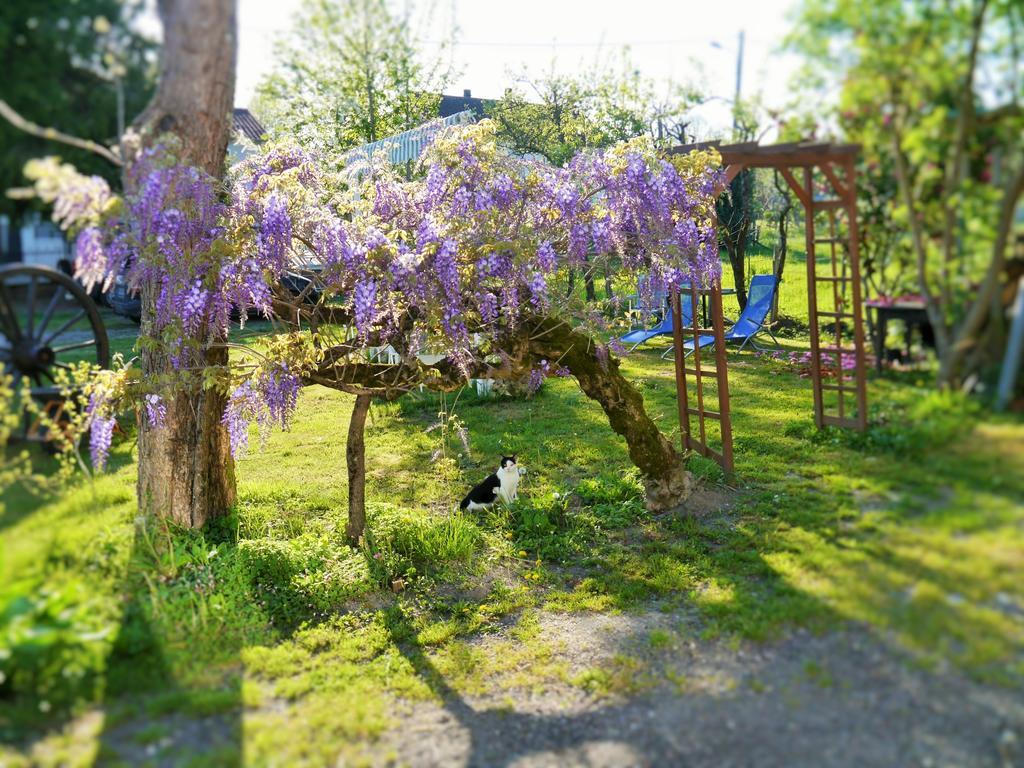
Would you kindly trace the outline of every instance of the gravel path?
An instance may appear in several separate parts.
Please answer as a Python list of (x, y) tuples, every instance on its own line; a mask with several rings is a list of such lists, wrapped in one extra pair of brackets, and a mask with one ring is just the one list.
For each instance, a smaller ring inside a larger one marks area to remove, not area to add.
[(1024, 765), (1024, 692), (981, 686), (952, 671), (924, 671), (862, 630), (852, 629), (820, 636), (798, 631), (775, 643), (734, 645), (686, 639), (652, 651), (649, 630), (669, 625), (671, 618), (653, 611), (643, 615), (543, 615), (542, 633), (558, 638), (559, 652), (573, 670), (608, 664), (614, 652), (657, 657), (649, 669), (652, 687), (633, 697), (597, 698), (563, 682), (531, 694), (507, 690), (484, 697), (463, 698), (446, 689), (445, 705), (418, 704), (369, 756), (376, 764), (397, 755), (397, 764), (416, 766), (883, 766), (995, 766), (1005, 768)]

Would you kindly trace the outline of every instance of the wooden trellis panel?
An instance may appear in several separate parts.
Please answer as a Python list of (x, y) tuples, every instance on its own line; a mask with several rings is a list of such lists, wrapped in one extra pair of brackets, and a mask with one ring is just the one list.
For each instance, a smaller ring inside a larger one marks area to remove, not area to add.
[[(722, 189), (745, 168), (770, 168), (778, 170), (804, 207), (807, 235), (807, 264), (813, 388), (815, 422), (818, 427), (839, 426), (865, 430), (867, 423), (866, 371), (856, 206), (855, 160), (860, 149), (858, 145), (805, 141), (764, 146), (751, 142), (724, 145), (716, 141), (675, 147), (671, 152), (684, 154), (696, 150), (714, 150), (720, 153), (724, 169)], [(834, 380), (823, 380), (822, 357), (838, 371)], [(819, 246), (824, 254), (828, 252), (828, 267), (820, 272), (816, 261)], [(852, 371), (842, 371), (843, 355), (852, 355), (855, 362)], [(803, 169), (803, 179), (798, 179), (794, 172)], [(827, 338), (821, 333), (824, 319)]]
[[(863, 315), (859, 268), (854, 166), (850, 157), (843, 165), (843, 179), (834, 163), (827, 161), (818, 163), (826, 182), (820, 186), (830, 190), (825, 196), (817, 193), (813, 167), (805, 167), (800, 196), (805, 209), (810, 344), (815, 423), (818, 427), (837, 426), (865, 430), (867, 421)], [(821, 368), (824, 359), (835, 372), (835, 380), (827, 380)], [(844, 357), (854, 359), (853, 371), (844, 371)], [(827, 254), (827, 264), (818, 267), (819, 252)]]
[[(672, 292), (673, 338), (679, 419), (683, 449), (693, 451), (718, 462), (725, 472), (731, 473), (734, 469), (726, 351), (724, 331), (721, 284), (718, 280), (709, 290), (701, 291), (694, 285), (690, 287), (692, 326), (683, 326), (679, 291)], [(712, 328), (700, 327), (700, 312), (702, 292), (710, 297)], [(714, 381), (717, 391), (717, 411), (708, 407), (709, 394), (705, 392), (705, 380), (710, 378)], [(702, 336), (714, 337), (713, 355), (702, 351), (697, 341)], [(718, 422), (719, 448), (712, 447), (709, 422)], [(692, 356), (687, 357), (684, 343), (685, 338), (694, 339)], [(693, 398), (691, 406), (691, 388)]]

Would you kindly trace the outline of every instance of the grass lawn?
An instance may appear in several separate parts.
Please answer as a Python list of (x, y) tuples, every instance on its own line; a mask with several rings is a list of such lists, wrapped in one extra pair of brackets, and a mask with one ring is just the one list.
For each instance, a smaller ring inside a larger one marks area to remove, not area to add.
[[(872, 428), (867, 437), (812, 429), (810, 383), (782, 364), (746, 352), (729, 356), (737, 475), (727, 479), (703, 459), (690, 462), (702, 482), (694, 514), (647, 515), (623, 443), (571, 380), (550, 379), (533, 399), (460, 397), (453, 411), (471, 433), (470, 455), (445, 430), (426, 431), (454, 402), (416, 393), (373, 410), (367, 427), (369, 527), (366, 548), (354, 552), (343, 545), (346, 491), (344, 444), (352, 398), (320, 387), (305, 388), (290, 432), (273, 434), (237, 464), (239, 503), (229, 519), (202, 532), (174, 531), (135, 517), (132, 435), (115, 445), (109, 474), (78, 482), (60, 497), (39, 497), (14, 487), (0, 496), (0, 611), (21, 671), (0, 682), (0, 765), (179, 761), (197, 765), (358, 762), (376, 737), (399, 723), (410, 703), (446, 695), (512, 692), (565, 683), (596, 695), (631, 695), (643, 684), (645, 659), (622, 656), (586, 673), (572, 673), (539, 628), (545, 616), (568, 613), (625, 614), (654, 610), (695, 619), (672, 631), (695, 639), (766, 640), (800, 626), (823, 632), (857, 621), (926, 668), (951, 665), (990, 685), (1024, 686), (1024, 423), (932, 391), (929, 373), (871, 380)], [(517, 505), (482, 515), (459, 515), (455, 505), (467, 488), (493, 469), (502, 452), (516, 452), (528, 470)], [(665, 432), (678, 436), (672, 367), (652, 350), (632, 354), (622, 363)], [(661, 628), (649, 638), (652, 649), (670, 642)], [(482, 653), (479, 639), (499, 637)]]

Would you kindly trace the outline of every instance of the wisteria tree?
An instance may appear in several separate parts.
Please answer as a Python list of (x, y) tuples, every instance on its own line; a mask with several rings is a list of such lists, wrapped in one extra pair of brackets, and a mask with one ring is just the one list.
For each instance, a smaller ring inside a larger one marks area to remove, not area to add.
[[(90, 406), (102, 425), (126, 393), (145, 406), (144, 425), (155, 433), (166, 420), (165, 407), (175, 388), (201, 374), (209, 390), (230, 393), (222, 418), (235, 453), (246, 448), (250, 423), (286, 425), (304, 380), (357, 395), (350, 439), (350, 536), (358, 538), (362, 524), (361, 426), (371, 397), (393, 398), (419, 385), (451, 391), (472, 378), (528, 377), (536, 386), (548, 372), (574, 376), (585, 393), (599, 403), (645, 477), (649, 508), (664, 510), (685, 500), (691, 484), (679, 455), (645, 412), (641, 395), (619, 372), (616, 360), (600, 337), (601, 319), (550, 287), (591, 253), (617, 253), (625, 271), (649, 274), (648, 290), (717, 279), (719, 267), (713, 217), (713, 191), (720, 178), (713, 155), (697, 154), (671, 161), (660, 159), (648, 140), (627, 141), (602, 152), (580, 154), (562, 169), (521, 160), (500, 149), (492, 122), (440, 132), (423, 158), (420, 178), (408, 182), (387, 168), (366, 168), (360, 180), (325, 171), (316, 158), (295, 147), (273, 147), (235, 167), (223, 191), (208, 174), (176, 162), (172, 146), (157, 146), (137, 158), (129, 194), (121, 202), (83, 205), (82, 199), (110, 194), (54, 167), (36, 183), (53, 198), (65, 223), (80, 210), (94, 211), (77, 238), (77, 272), (88, 282), (107, 281), (124, 272), (132, 284), (153, 286), (154, 318), (143, 344), (167, 358), (167, 375), (118, 383), (108, 398), (98, 389)], [(241, 365), (213, 364), (210, 351), (221, 348), (232, 311), (256, 310), (287, 325)]]

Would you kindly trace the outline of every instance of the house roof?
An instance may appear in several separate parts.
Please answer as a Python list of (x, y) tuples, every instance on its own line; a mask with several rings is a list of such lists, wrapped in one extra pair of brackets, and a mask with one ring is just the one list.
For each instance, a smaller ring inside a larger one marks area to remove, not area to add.
[(376, 152), (386, 152), (390, 162), (396, 164), (416, 160), (427, 145), (442, 128), (454, 125), (465, 125), (475, 121), (476, 115), (470, 109), (427, 122), (413, 129), (370, 143), (351, 149), (343, 155), (343, 161), (347, 165), (359, 160), (370, 160)]
[(247, 108), (235, 108), (233, 111), (233, 127), (236, 132), (242, 134), (249, 140), (255, 144), (262, 144), (266, 130)]
[(442, 94), (439, 109), (439, 117), (444, 118), (466, 111), (472, 111), (479, 118), (485, 117), (485, 108), (497, 102), (492, 99), (485, 99), (473, 97), (470, 90), (466, 88), (461, 96)]

